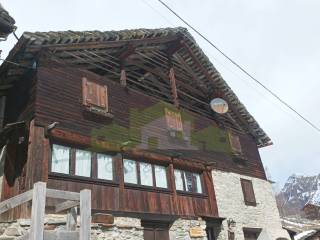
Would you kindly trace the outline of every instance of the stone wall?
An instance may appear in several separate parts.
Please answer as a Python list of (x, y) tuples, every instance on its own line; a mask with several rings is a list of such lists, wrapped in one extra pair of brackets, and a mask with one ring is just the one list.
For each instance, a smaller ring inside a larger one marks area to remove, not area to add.
[[(282, 227), (278, 210), (276, 204), (275, 198), (272, 189), (271, 183), (265, 180), (245, 176), (233, 173), (214, 170), (212, 173), (214, 186), (219, 212), (219, 216), (227, 219), (223, 223), (223, 229), (220, 234), (218, 239), (222, 240), (228, 239), (228, 231), (234, 231), (235, 239), (240, 240), (244, 240), (243, 231), (243, 227), (254, 228), (263, 228), (259, 238), (260, 239), (268, 240), (273, 240), (281, 237), (290, 239), (288, 233)], [(257, 205), (255, 206), (249, 206), (245, 205), (242, 189), (240, 181), (241, 178), (251, 180), (252, 182)], [(228, 220), (232, 219), (236, 222), (232, 228), (228, 226)]]
[[(114, 224), (92, 224), (91, 229), (91, 240), (143, 240), (143, 228), (141, 225), (141, 220), (136, 218), (118, 217), (114, 217)], [(191, 238), (189, 231), (191, 227), (199, 227), (205, 230), (206, 226), (205, 221), (200, 220), (193, 220), (177, 219), (169, 230), (170, 240), (207, 240), (206, 237)], [(20, 219), (13, 222), (0, 222), (0, 240), (19, 240), (30, 228), (30, 219)], [(66, 219), (66, 215), (46, 215), (45, 222), (45, 230), (65, 230)]]

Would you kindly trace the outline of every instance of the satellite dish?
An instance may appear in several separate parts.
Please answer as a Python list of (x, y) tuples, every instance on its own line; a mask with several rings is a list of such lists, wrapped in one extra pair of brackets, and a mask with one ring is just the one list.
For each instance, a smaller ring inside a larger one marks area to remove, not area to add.
[(228, 110), (228, 104), (224, 99), (220, 98), (215, 98), (211, 100), (210, 105), (213, 111), (220, 114), (225, 114)]

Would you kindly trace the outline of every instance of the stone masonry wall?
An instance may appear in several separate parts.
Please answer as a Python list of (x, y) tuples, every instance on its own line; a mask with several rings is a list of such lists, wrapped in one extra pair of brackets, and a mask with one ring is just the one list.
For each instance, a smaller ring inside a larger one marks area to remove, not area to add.
[[(222, 240), (228, 239), (228, 230), (234, 231), (236, 240), (244, 240), (243, 231), (243, 227), (254, 228), (263, 228), (258, 240), (274, 240), (280, 237), (290, 239), (288, 233), (282, 227), (279, 214), (273, 193), (271, 183), (265, 180), (245, 176), (233, 173), (214, 170), (212, 172), (214, 186), (219, 212), (219, 216), (227, 219), (223, 223), (223, 229), (220, 234), (218, 239)], [(246, 206), (244, 200), (242, 189), (240, 181), (241, 178), (251, 180), (253, 185), (257, 206)], [(235, 220), (235, 225), (233, 228), (229, 228), (227, 222), (231, 219)]]
[[(91, 240), (143, 240), (143, 228), (141, 225), (141, 220), (136, 218), (118, 217), (114, 217), (114, 224), (92, 224), (91, 229)], [(207, 240), (206, 237), (191, 238), (188, 230), (192, 227), (200, 227), (205, 230), (206, 226), (205, 221), (199, 220), (193, 220), (177, 219), (169, 230), (170, 240)], [(13, 222), (0, 222), (0, 240), (19, 240), (30, 228), (31, 219), (20, 219)], [(46, 216), (45, 221), (45, 230), (65, 230), (66, 219), (66, 215), (55, 215), (51, 214)]]

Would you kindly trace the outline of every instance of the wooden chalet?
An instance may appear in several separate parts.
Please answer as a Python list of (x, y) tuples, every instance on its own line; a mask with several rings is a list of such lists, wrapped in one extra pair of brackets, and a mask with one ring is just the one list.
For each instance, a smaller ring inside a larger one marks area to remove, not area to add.
[[(0, 141), (4, 166), (1, 199), (4, 200), (30, 189), (37, 180), (47, 182), (48, 188), (79, 192), (83, 188), (92, 189), (92, 212), (110, 213), (116, 216), (130, 216), (140, 218), (145, 225), (155, 222), (171, 225), (177, 218), (196, 219), (201, 218), (207, 221), (207, 226), (220, 223), (226, 216), (219, 215), (211, 173), (212, 168), (262, 179), (266, 179), (258, 148), (270, 145), (271, 141), (229, 87), (186, 29), (182, 28), (166, 28), (162, 29), (143, 29), (116, 31), (58, 32), (25, 32), (12, 50), (0, 69), (1, 123)], [(221, 97), (228, 102), (229, 110), (226, 114), (218, 114), (212, 111), (209, 104), (212, 98)], [(13, 218), (29, 217), (31, 207), (26, 204), (10, 214)], [(244, 182), (244, 192), (250, 195), (250, 187)]]

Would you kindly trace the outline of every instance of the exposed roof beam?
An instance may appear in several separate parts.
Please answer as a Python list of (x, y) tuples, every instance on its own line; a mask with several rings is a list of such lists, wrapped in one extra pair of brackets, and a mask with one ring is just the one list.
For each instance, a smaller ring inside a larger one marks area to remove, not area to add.
[(167, 36), (165, 37), (156, 37), (152, 38), (136, 39), (121, 40), (109, 41), (102, 42), (100, 41), (96, 42), (78, 43), (56, 44), (32, 45), (27, 47), (26, 51), (29, 52), (37, 51), (40, 49), (46, 49), (59, 51), (68, 50), (89, 49), (110, 48), (116, 47), (120, 47), (127, 44), (131, 44), (135, 47), (144, 44), (162, 44), (177, 40), (177, 36)]

